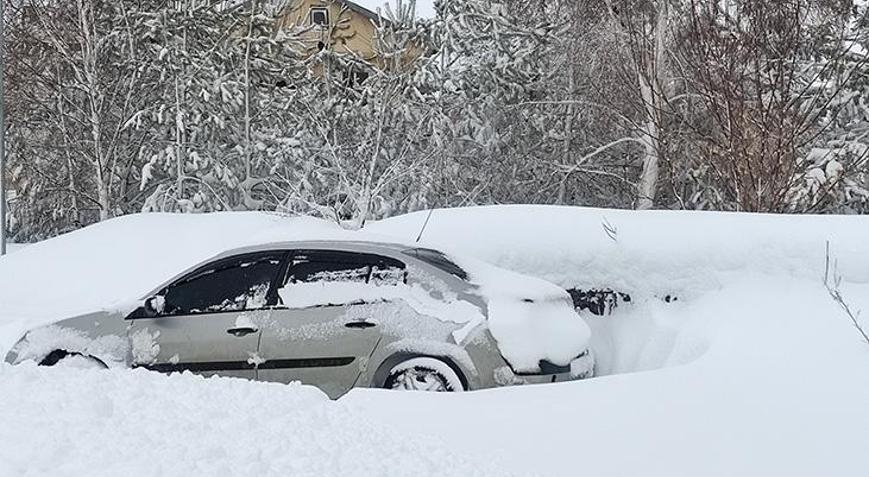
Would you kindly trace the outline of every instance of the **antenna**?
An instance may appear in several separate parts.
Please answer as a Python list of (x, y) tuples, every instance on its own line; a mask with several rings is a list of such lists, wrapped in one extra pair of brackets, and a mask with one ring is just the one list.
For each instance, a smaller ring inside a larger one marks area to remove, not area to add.
[(434, 211), (434, 208), (431, 208), (422, 227), (416, 240), (416, 243), (419, 243), (427, 226), (432, 215)]

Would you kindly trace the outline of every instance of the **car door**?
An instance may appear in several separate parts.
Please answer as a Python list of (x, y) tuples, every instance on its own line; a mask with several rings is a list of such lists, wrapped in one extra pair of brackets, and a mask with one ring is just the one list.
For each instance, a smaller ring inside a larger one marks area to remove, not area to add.
[(293, 251), (283, 285), (279, 291), (279, 305), (271, 314), (273, 326), (267, 326), (263, 331), (260, 353), (264, 361), (259, 368), (259, 379), (280, 382), (299, 381), (317, 386), (333, 398), (339, 397), (354, 386), (379, 341), (381, 333), (377, 316), (389, 305), (384, 298), (386, 287), (406, 281), (405, 265), (399, 261), (374, 255), (332, 250)]
[(186, 370), (205, 375), (215, 374), (255, 379), (258, 345), (261, 334), (259, 321), (277, 302), (276, 290), (273, 285), (285, 268), (286, 252), (263, 252), (239, 255), (208, 264), (187, 275), (162, 291), (150, 301), (158, 304), (151, 313), (133, 313), (129, 334), (133, 365), (164, 372), (182, 371)]

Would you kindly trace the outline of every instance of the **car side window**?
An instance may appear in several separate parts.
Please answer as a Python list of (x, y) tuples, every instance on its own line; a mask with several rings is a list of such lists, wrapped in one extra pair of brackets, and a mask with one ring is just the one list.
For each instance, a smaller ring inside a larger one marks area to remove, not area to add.
[(299, 283), (344, 282), (352, 282), (365, 283), (371, 270), (370, 265), (358, 260), (353, 255), (341, 256), (344, 254), (302, 254), (294, 256), (288, 271), (286, 284)]
[(171, 316), (251, 310), (259, 309), (276, 304), (277, 297), (272, 285), (279, 273), (286, 254), (281, 252), (268, 252), (242, 255), (219, 261), (201, 268), (167, 288), (164, 294), (165, 305), (163, 314)]
[(406, 282), (406, 264), (392, 258), (369, 254), (340, 251), (318, 251), (301, 251), (293, 253), (283, 285), (279, 292), (282, 304), (292, 307), (303, 307), (337, 305), (362, 302), (378, 297), (374, 287), (398, 285)]
[(407, 283), (407, 273), (405, 264), (397, 260), (385, 257), (377, 257), (381, 259), (373, 264), (371, 273), (369, 277), (369, 284), (377, 286), (394, 286)]

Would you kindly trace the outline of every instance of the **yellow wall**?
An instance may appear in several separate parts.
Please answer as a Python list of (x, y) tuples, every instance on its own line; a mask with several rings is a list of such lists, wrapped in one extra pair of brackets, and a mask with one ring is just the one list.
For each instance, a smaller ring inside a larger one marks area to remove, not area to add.
[[(318, 42), (331, 45), (332, 50), (338, 52), (353, 52), (367, 61), (377, 62), (374, 44), (376, 32), (375, 26), (370, 18), (349, 8), (339, 0), (296, 0), (284, 15), (283, 24), (288, 27), (295, 26), (308, 27), (312, 28), (303, 35), (310, 53), (318, 52)], [(312, 27), (310, 20), (310, 11), (312, 7), (325, 7), (329, 9), (330, 24), (328, 28)]]

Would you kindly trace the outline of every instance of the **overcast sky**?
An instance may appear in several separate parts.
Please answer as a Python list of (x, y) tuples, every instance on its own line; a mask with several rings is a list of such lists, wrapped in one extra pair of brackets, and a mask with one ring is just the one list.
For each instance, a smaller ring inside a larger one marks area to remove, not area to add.
[[(416, 0), (416, 8), (417, 16), (426, 18), (430, 18), (434, 16), (434, 0)], [(394, 6), (397, 2), (397, 0), (351, 0), (356, 3), (376, 12), (378, 8), (382, 8), (387, 2)], [(405, 0), (406, 2), (410, 0)]]

